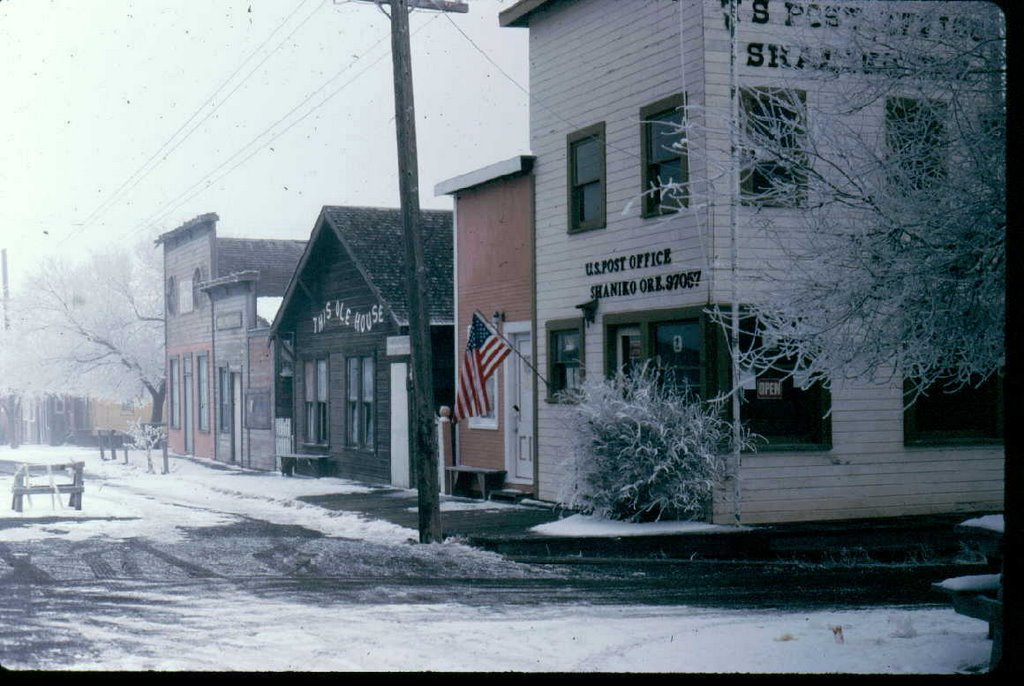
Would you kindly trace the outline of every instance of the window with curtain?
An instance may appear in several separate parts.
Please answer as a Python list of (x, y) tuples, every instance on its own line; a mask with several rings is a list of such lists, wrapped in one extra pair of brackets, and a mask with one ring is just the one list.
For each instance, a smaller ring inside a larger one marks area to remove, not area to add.
[(373, 356), (361, 356), (346, 358), (346, 409), (347, 443), (350, 447), (363, 448), (372, 448), (375, 444), (375, 413), (374, 409), (375, 383), (375, 368)]

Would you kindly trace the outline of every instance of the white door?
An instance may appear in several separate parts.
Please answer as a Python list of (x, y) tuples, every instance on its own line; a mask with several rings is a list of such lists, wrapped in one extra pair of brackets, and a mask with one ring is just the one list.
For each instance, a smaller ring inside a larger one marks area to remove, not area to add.
[(291, 418), (275, 418), (274, 422), (275, 430), (275, 451), (277, 455), (289, 454), (294, 452), (292, 444), (291, 425)]
[(534, 474), (534, 409), (533, 405), (535, 377), (532, 368), (532, 335), (529, 330), (517, 331), (510, 325), (506, 325), (505, 333), (515, 350), (505, 361), (505, 418), (506, 467), (509, 481), (516, 483), (532, 483)]
[(410, 488), (410, 453), (409, 444), (408, 365), (404, 362), (395, 362), (390, 365), (390, 410), (391, 484), (401, 488)]

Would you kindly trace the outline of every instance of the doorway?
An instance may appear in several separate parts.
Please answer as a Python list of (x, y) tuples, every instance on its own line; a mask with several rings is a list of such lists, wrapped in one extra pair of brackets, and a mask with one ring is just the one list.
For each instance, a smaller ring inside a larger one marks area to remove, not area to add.
[(193, 419), (193, 402), (194, 396), (192, 382), (193, 377), (192, 368), (192, 354), (186, 354), (183, 359), (183, 419), (184, 453), (191, 456), (194, 452)]
[(241, 461), (242, 448), (242, 403), (241, 374), (233, 371), (230, 375), (232, 392), (231, 397), (231, 461), (236, 463)]
[(532, 368), (532, 333), (528, 323), (506, 323), (505, 334), (515, 351), (507, 358), (505, 368), (505, 458), (508, 482), (532, 485), (534, 476), (534, 400), (535, 378)]
[(622, 371), (623, 375), (627, 375), (643, 360), (641, 332), (639, 326), (622, 326), (615, 329), (616, 361), (614, 371)]

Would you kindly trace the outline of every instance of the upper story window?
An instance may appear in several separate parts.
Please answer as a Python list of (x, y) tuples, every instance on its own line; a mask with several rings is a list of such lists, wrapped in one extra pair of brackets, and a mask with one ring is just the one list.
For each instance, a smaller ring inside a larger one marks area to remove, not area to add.
[(200, 288), (203, 281), (203, 273), (201, 268), (197, 267), (193, 273), (192, 286), (192, 295), (193, 305), (196, 310), (201, 309), (202, 307), (203, 300), (201, 296), (202, 294)]
[(183, 279), (178, 290), (178, 313), (183, 314), (191, 313), (194, 308), (194, 303), (193, 298), (194, 294), (193, 287), (193, 280), (189, 279)]
[(946, 108), (945, 103), (904, 98), (888, 98), (885, 107), (885, 137), (888, 177), (889, 182), (899, 190), (921, 190), (931, 187), (945, 176)]
[(675, 95), (640, 109), (641, 130), (643, 213), (645, 217), (674, 212), (688, 205), (688, 172), (686, 142), (683, 126), (683, 109), (684, 99), (682, 95)]
[(178, 300), (177, 283), (174, 275), (167, 278), (165, 296), (166, 309), (168, 314), (175, 314), (177, 311)]
[(743, 88), (740, 94), (740, 117), (743, 155), (740, 176), (741, 200), (744, 204), (778, 207), (799, 207), (806, 203), (807, 166), (806, 139), (806, 95), (804, 91), (773, 88)]
[(569, 214), (568, 231), (573, 232), (601, 228), (605, 227), (605, 200), (606, 196), (605, 171), (605, 127), (603, 122), (568, 135), (567, 139), (568, 153), (568, 198)]

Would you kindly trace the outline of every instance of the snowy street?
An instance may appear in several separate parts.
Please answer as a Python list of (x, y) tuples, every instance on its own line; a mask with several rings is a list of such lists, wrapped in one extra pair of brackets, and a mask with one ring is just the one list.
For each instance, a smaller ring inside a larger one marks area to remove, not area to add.
[(16, 451), (0, 447), (0, 491), (9, 494), (14, 463), (84, 460), (86, 489), (80, 513), (46, 496), (35, 495), (20, 514), (4, 508), (0, 522), (0, 665), (11, 670), (151, 670), (340, 671), (344, 670), (947, 673), (984, 671), (990, 648), (985, 625), (939, 605), (799, 610), (711, 608), (673, 602), (672, 577), (632, 584), (620, 574), (556, 565), (522, 565), (456, 542), (420, 546), (413, 530), (299, 502), (296, 497), (368, 488), (342, 479), (286, 479), (277, 474), (225, 469), (171, 457), (169, 475), (147, 473), (144, 453), (132, 452), (128, 463), (101, 460), (94, 449), (22, 447)]

